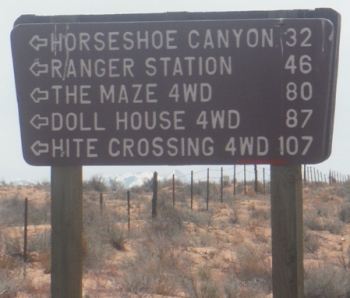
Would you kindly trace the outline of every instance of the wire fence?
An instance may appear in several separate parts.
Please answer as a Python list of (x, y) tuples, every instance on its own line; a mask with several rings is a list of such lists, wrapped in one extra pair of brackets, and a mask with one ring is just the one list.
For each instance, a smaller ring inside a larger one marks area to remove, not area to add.
[[(206, 181), (207, 179), (206, 174), (208, 170), (210, 173), (210, 181), (213, 183), (219, 183), (223, 175), (225, 181), (231, 181), (235, 180), (238, 182), (249, 181), (253, 181), (255, 180), (269, 182), (270, 180), (270, 166), (254, 165), (235, 165), (218, 168), (209, 168), (199, 171), (192, 172), (196, 181)], [(302, 180), (305, 182), (323, 182), (331, 184), (336, 183), (343, 183), (350, 180), (350, 175), (331, 170), (326, 173), (312, 166), (304, 165), (302, 167)], [(175, 177), (181, 181), (189, 182), (192, 171), (190, 173)]]
[[(167, 181), (160, 181), (159, 185), (156, 172), (151, 180), (143, 182), (145, 185), (139, 187), (141, 190), (148, 183), (149, 190), (153, 192), (151, 208), (150, 212), (153, 218), (157, 217), (157, 202), (159, 189), (166, 188), (170, 191), (170, 195), (173, 205), (177, 204), (177, 196), (179, 192), (183, 191), (183, 185), (187, 186), (188, 191), (186, 195), (189, 200), (186, 199), (190, 209), (193, 210), (194, 200), (203, 200), (202, 204), (208, 211), (211, 200), (223, 202), (229, 197), (233, 198), (237, 195), (247, 195), (247, 190), (264, 195), (269, 195), (270, 173), (270, 167), (266, 166), (249, 165), (236, 165), (231, 167), (210, 168), (178, 176), (173, 174), (171, 179)], [(2, 219), (0, 222), (1, 226), (23, 228), (23, 236), (17, 233), (13, 243), (8, 244), (16, 247), (24, 262), (28, 261), (27, 251), (28, 249), (28, 225), (45, 224), (45, 234), (44, 241), (46, 246), (49, 241), (46, 232), (50, 225), (50, 212), (49, 185), (46, 185), (46, 198), (40, 208), (36, 207), (35, 191), (30, 199), (16, 195), (9, 200), (4, 199), (4, 192), (0, 193), (0, 214)], [(338, 184), (350, 181), (350, 175), (345, 175), (335, 171), (329, 170), (328, 173), (323, 173), (315, 167), (305, 165), (302, 168), (302, 178), (305, 186), (315, 183), (332, 184)], [(125, 197), (127, 214), (128, 229), (130, 229), (131, 223), (131, 215), (130, 208), (133, 197), (137, 195), (136, 188), (128, 189), (124, 188), (118, 193)], [(103, 191), (99, 192), (99, 199), (94, 200), (94, 205), (98, 205), (102, 216), (106, 198), (111, 199), (117, 193), (106, 189)], [(14, 249), (14, 247), (9, 247), (7, 249)], [(33, 189), (37, 186), (31, 186)], [(23, 243), (21, 246), (19, 242)]]

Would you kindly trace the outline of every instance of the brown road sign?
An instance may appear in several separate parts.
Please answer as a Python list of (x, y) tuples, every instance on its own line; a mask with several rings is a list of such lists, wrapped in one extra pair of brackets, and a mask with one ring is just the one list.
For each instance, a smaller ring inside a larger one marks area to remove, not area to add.
[[(330, 155), (335, 95), (335, 83), (339, 36), (339, 16), (330, 10), (300, 13), (304, 17), (288, 17), (288, 12), (271, 12), (272, 18), (256, 13), (247, 18), (237, 13), (229, 18), (230, 14), (171, 14), (171, 18), (157, 17), (117, 16), (68, 18), (22, 17), (13, 29), (11, 37), (24, 159), (30, 164), (59, 166), (76, 165), (119, 165), (268, 163), (272, 164), (315, 163), (325, 160)], [(328, 19), (325, 15), (335, 16)]]

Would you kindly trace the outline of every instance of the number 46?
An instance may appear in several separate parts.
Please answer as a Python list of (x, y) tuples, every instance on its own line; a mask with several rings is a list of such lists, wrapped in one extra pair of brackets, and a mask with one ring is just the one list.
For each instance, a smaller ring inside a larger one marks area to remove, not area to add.
[(302, 55), (299, 59), (299, 61), (295, 61), (297, 60), (295, 56), (296, 55), (290, 55), (286, 62), (285, 67), (286, 70), (290, 70), (292, 74), (296, 74), (295, 73), (299, 66), (299, 70), (304, 74), (307, 74), (311, 72), (312, 71), (312, 67), (311, 62), (312, 60), (310, 56), (308, 55)]

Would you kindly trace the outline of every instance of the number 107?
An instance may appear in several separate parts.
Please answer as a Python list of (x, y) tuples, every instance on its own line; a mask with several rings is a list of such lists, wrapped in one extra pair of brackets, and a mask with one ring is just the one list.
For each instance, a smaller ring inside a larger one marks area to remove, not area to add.
[(281, 136), (280, 138), (279, 136), (279, 147), (280, 155), (288, 155), (292, 156), (297, 155), (301, 150), (301, 155), (306, 155), (308, 152), (310, 148), (313, 141), (313, 137), (311, 136), (302, 136), (300, 142), (297, 137), (293, 136), (285, 137)]

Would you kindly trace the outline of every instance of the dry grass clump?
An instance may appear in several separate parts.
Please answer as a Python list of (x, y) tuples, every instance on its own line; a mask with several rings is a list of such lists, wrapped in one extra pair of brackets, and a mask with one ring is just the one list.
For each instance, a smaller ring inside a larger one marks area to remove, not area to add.
[(17, 289), (16, 285), (14, 283), (12, 278), (9, 274), (9, 271), (4, 269), (0, 269), (0, 297), (3, 298), (12, 298), (16, 297)]
[(123, 291), (137, 294), (150, 293), (168, 296), (175, 296), (178, 291), (178, 277), (179, 271), (177, 267), (179, 256), (175, 254), (169, 241), (165, 237), (153, 235), (152, 237), (143, 242), (133, 257), (125, 257), (121, 263), (120, 267), (122, 274), (121, 278), (117, 281)]
[(197, 272), (199, 279), (199, 284), (196, 289), (197, 293), (196, 297), (207, 298), (218, 298), (222, 297), (222, 294), (221, 289), (219, 285), (215, 280), (213, 277), (212, 269), (210, 267), (204, 266), (199, 268), (198, 273)]
[(10, 193), (7, 198), (1, 202), (0, 215), (0, 224), (4, 227), (11, 227), (22, 226), (24, 221), (23, 219), (24, 207), (24, 197), (18, 192), (16, 192), (10, 196)]
[(307, 229), (304, 229), (304, 252), (309, 253), (315, 253), (319, 249), (321, 245), (320, 240), (318, 235), (317, 235), (313, 232)]
[(258, 221), (263, 222), (270, 219), (271, 217), (271, 211), (266, 209), (267, 208), (263, 208), (255, 207), (257, 206), (253, 203), (248, 206), (250, 220), (255, 219), (260, 220)]
[(266, 250), (266, 246), (262, 244), (258, 246), (245, 243), (237, 247), (236, 251), (238, 267), (236, 271), (237, 278), (241, 281), (247, 286), (252, 288), (256, 290), (265, 292), (266, 294), (270, 292), (272, 288), (272, 271), (271, 263), (269, 255)]
[(317, 298), (321, 297), (323, 298), (346, 297), (350, 297), (350, 286), (349, 282), (350, 276), (350, 272), (345, 270), (340, 267), (325, 263), (321, 265), (314, 267), (310, 267), (305, 270), (305, 298)]
[[(84, 266), (91, 269), (95, 269), (99, 267), (109, 260), (113, 255), (112, 248), (121, 251), (125, 251), (127, 239), (124, 229), (123, 221), (117, 212), (113, 212), (109, 210), (103, 210), (102, 212), (96, 203), (95, 208), (85, 207), (83, 245)], [(120, 224), (117, 222), (123, 222)]]
[(345, 202), (347, 203), (342, 204), (339, 211), (338, 215), (340, 220), (345, 223), (350, 223), (350, 202)]
[(333, 234), (341, 234), (342, 231), (344, 227), (344, 223), (336, 217), (322, 217), (313, 212), (304, 215), (304, 222), (305, 226), (311, 230), (316, 231), (328, 231)]

